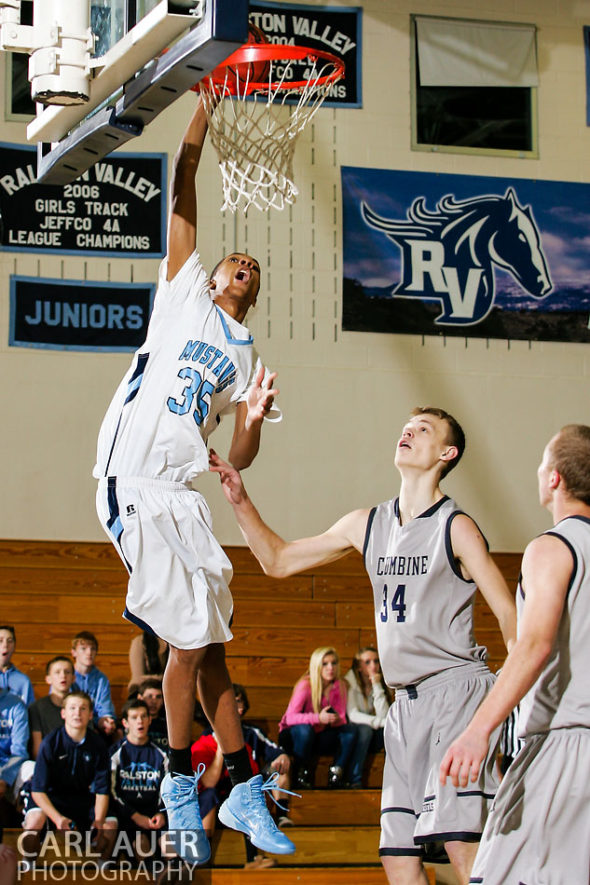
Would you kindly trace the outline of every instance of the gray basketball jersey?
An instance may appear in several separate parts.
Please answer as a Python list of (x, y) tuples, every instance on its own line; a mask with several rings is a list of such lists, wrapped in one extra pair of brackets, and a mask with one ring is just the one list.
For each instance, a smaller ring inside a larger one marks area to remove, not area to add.
[(474, 582), (463, 578), (453, 555), (450, 538), (451, 522), (461, 512), (454, 501), (446, 497), (405, 525), (400, 524), (398, 499), (391, 500), (374, 507), (369, 516), (364, 547), (365, 565), (373, 586), (377, 637), (381, 666), (388, 686), (399, 687), (417, 683), (430, 676), (450, 668), (456, 668), (487, 660), (487, 649), (476, 644), (473, 631), (473, 600), (476, 588)]
[[(572, 516), (563, 520), (545, 534), (559, 537), (571, 551), (573, 559), (572, 576), (556, 638), (551, 654), (540, 676), (521, 702), (519, 714), (519, 733), (522, 737), (555, 729), (577, 727), (590, 727), (590, 693), (588, 689), (588, 675), (590, 671), (590, 551), (590, 520), (580, 516)], [(517, 594), (517, 612), (520, 620), (526, 591), (519, 583)]]

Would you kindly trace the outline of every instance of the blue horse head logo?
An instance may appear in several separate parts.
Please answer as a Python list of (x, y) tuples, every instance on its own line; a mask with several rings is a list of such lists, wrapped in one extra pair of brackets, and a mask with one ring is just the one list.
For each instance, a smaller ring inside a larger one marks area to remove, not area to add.
[(552, 284), (541, 244), (541, 238), (530, 207), (521, 206), (513, 189), (509, 188), (503, 196), (487, 195), (465, 200), (455, 200), (453, 194), (442, 197), (433, 213), (426, 209), (424, 196), (414, 200), (404, 220), (387, 219), (377, 214), (365, 203), (361, 203), (361, 215), (368, 225), (382, 232), (400, 248), (402, 253), (402, 280), (394, 289), (394, 294), (426, 300), (439, 300), (443, 310), (434, 322), (454, 326), (475, 324), (484, 319), (492, 309), (495, 295), (494, 265), (508, 271), (521, 286), (535, 298), (543, 298), (552, 290)]

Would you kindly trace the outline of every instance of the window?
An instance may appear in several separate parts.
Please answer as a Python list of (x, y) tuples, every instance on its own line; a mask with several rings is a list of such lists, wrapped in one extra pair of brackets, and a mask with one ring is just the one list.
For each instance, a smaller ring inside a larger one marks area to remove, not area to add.
[(413, 118), (412, 123), (412, 148), (420, 150), (504, 154), (531, 157), (537, 156), (536, 107), (537, 66), (534, 26), (431, 18), (416, 15), (412, 21)]
[[(6, 52), (6, 86), (5, 119), (10, 120), (31, 120), (35, 115), (35, 105), (31, 98), (31, 90), (28, 78), (28, 69), (29, 55), (25, 53)], [(33, 0), (21, 0), (21, 16), (20, 20), (23, 25), (32, 25), (33, 19)]]

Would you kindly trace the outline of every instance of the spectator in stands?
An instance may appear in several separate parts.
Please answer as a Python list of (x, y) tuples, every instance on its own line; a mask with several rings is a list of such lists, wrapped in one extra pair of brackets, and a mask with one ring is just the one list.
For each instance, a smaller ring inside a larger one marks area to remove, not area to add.
[(145, 629), (142, 634), (135, 636), (131, 642), (129, 652), (129, 660), (131, 677), (129, 683), (128, 694), (130, 698), (136, 695), (140, 684), (148, 677), (156, 677), (162, 679), (169, 653), (168, 643)]
[[(147, 703), (139, 698), (127, 702), (122, 713), (122, 721), (127, 736), (111, 751), (111, 771), (112, 809), (119, 822), (119, 829), (126, 832), (139, 857), (151, 856), (154, 846), (148, 835), (154, 832), (160, 834), (158, 841), (162, 856), (166, 856), (167, 852), (163, 837), (167, 822), (166, 815), (160, 812), (160, 789), (162, 780), (168, 769), (168, 756), (149, 739), (150, 714)], [(142, 844), (137, 844), (138, 836)]]
[(110, 683), (106, 675), (95, 666), (95, 661), (98, 650), (98, 642), (94, 634), (88, 631), (82, 631), (77, 633), (72, 642), (72, 654), (75, 666), (75, 680), (73, 690), (86, 692), (92, 699), (94, 710), (93, 720), (96, 727), (108, 741), (113, 739), (116, 729), (115, 711), (111, 697)]
[[(199, 794), (200, 807), (205, 827), (210, 839), (215, 826), (215, 809), (230, 793), (232, 786), (222, 753), (212, 729), (209, 725), (204, 734), (193, 743), (191, 750), (192, 764), (196, 772), (200, 764), (206, 767), (199, 782), (203, 788)], [(242, 723), (242, 730), (253, 773), (258, 775), (261, 771), (266, 778), (276, 772), (277, 786), (282, 788), (276, 795), (284, 808), (288, 808), (284, 800), (284, 790), (290, 787), (290, 759), (283, 749), (268, 738), (261, 730)], [(276, 866), (276, 860), (259, 853), (245, 835), (246, 859), (245, 869), (252, 870), (270, 868)], [(250, 707), (245, 689), (240, 685), (233, 685), (238, 712), (241, 720)], [(286, 812), (277, 820), (278, 826), (293, 825)]]
[(344, 770), (353, 752), (356, 740), (356, 726), (347, 722), (346, 713), (347, 692), (345, 683), (339, 677), (339, 659), (334, 647), (319, 647), (313, 652), (310, 659), (308, 672), (295, 685), (288, 707), (279, 724), (279, 742), (289, 754), (294, 755), (296, 770), (295, 788), (306, 789), (311, 788), (311, 769), (314, 756), (332, 754), (334, 758), (329, 770), (328, 787), (344, 787)]
[(14, 805), (16, 798), (14, 787), (21, 768), (28, 756), (29, 731), (27, 710), (20, 697), (5, 689), (0, 689), (0, 825), (15, 826), (19, 820)]
[(11, 692), (19, 697), (27, 708), (35, 699), (32, 685), (28, 676), (17, 669), (10, 661), (15, 650), (16, 638), (14, 626), (0, 626), (0, 688)]
[(96, 829), (96, 847), (104, 861), (111, 856), (117, 831), (116, 819), (107, 817), (110, 797), (109, 782), (110, 767), (108, 752), (101, 737), (88, 727), (93, 717), (93, 702), (87, 693), (76, 690), (66, 696), (62, 713), (64, 725), (43, 739), (37, 759), (30, 792), (25, 793), (25, 817), (23, 825), (25, 832), (22, 842), (23, 852), (29, 857), (36, 856), (41, 848), (40, 835), (47, 825), (62, 831), (74, 828), (83, 833)]
[(0, 827), (0, 882), (4, 885), (15, 885), (17, 880), (18, 860), (17, 854), (14, 849), (6, 845), (2, 844), (3, 833)]
[(138, 692), (138, 699), (144, 701), (147, 705), (150, 716), (149, 737), (152, 742), (164, 752), (168, 753), (168, 734), (162, 687), (162, 680), (154, 677), (149, 677), (140, 684)]
[(62, 710), (64, 700), (71, 691), (74, 680), (74, 668), (70, 659), (63, 656), (58, 656), (51, 659), (46, 666), (45, 682), (49, 685), (49, 694), (30, 705), (28, 712), (31, 742), (30, 747), (32, 760), (36, 759), (43, 739), (52, 731), (63, 726)]
[(384, 725), (391, 702), (390, 694), (382, 674), (377, 650), (371, 646), (360, 648), (353, 659), (351, 668), (344, 677), (347, 684), (347, 713), (349, 721), (357, 725), (357, 739), (354, 751), (349, 764), (349, 786), (358, 789), (363, 787), (362, 777), (367, 754), (378, 752), (384, 748)]

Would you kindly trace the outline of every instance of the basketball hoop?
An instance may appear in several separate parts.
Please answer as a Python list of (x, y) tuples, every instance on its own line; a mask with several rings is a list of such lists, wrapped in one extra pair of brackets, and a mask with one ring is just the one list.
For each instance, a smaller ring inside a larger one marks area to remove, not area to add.
[(344, 74), (344, 62), (328, 52), (299, 46), (269, 44), (246, 44), (235, 52), (199, 84), (208, 120), (211, 139), (219, 158), (225, 201), (221, 209), (246, 211), (251, 204), (262, 210), (281, 209), (295, 201), (298, 191), (293, 181), (293, 156), (297, 137), (313, 117), (334, 85)]

